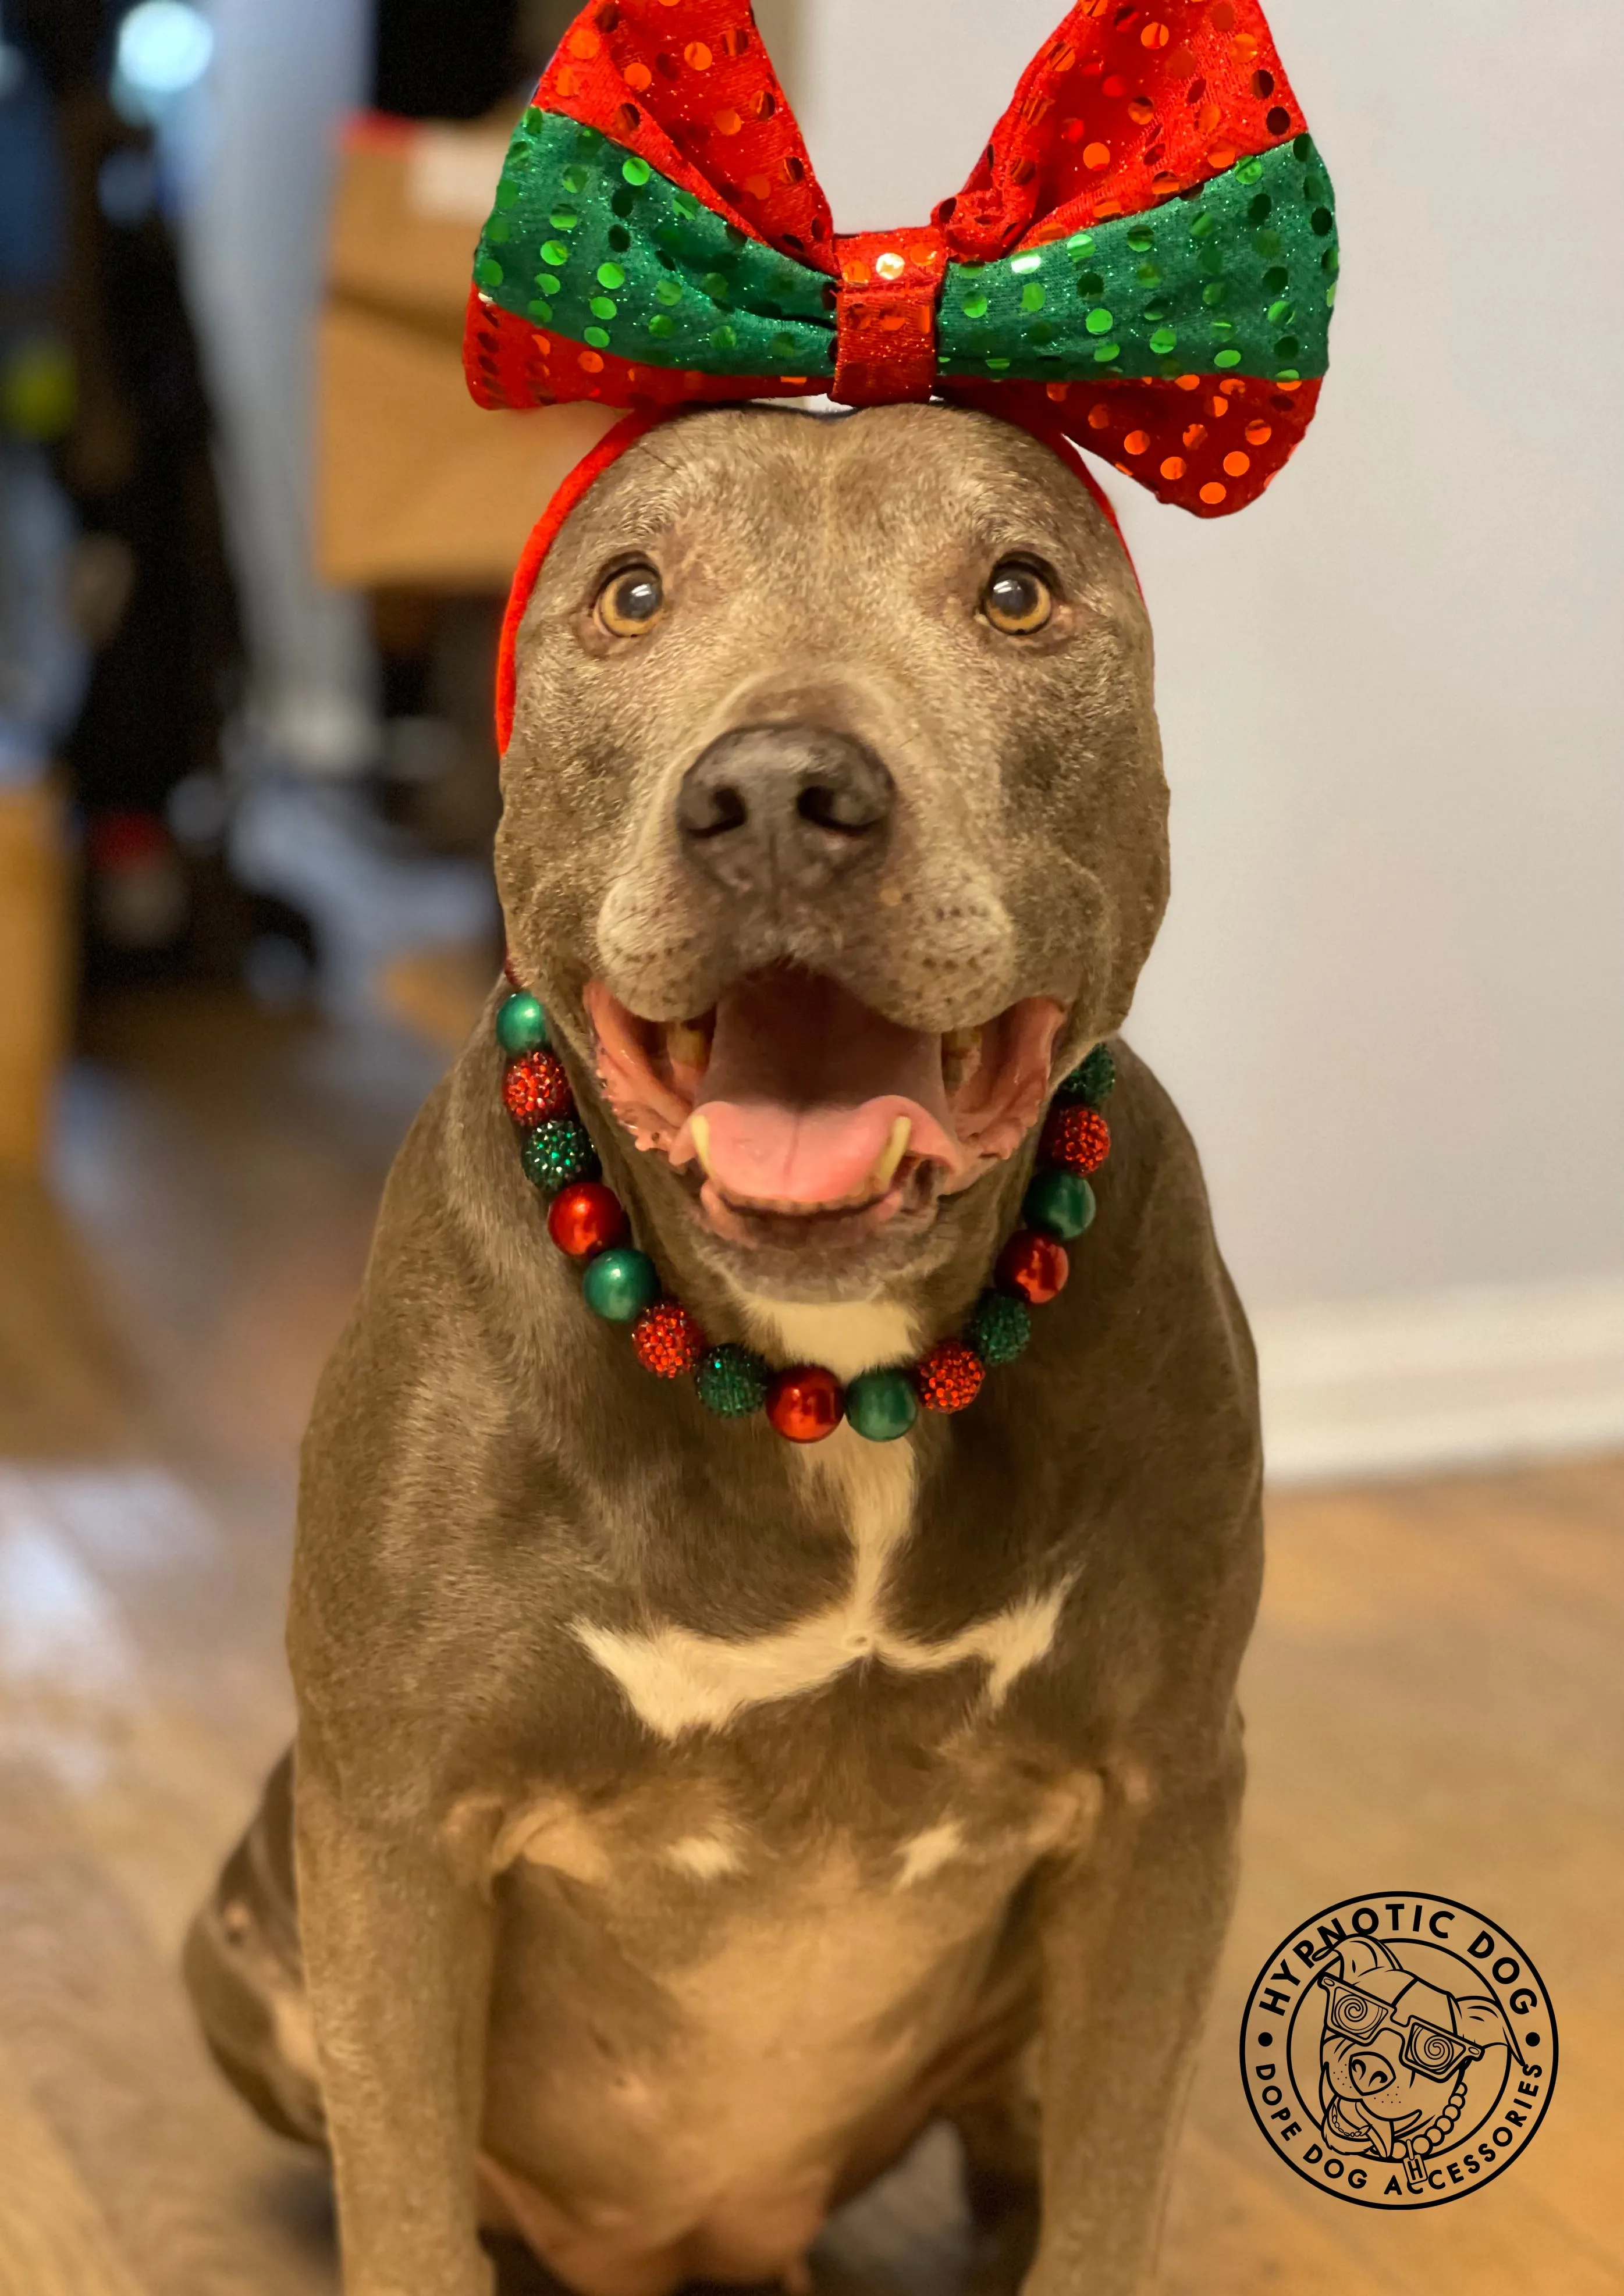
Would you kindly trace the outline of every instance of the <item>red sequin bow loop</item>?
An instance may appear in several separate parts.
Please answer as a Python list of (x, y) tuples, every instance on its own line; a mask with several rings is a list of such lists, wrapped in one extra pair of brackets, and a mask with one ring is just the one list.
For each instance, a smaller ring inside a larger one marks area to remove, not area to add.
[(1256, 0), (1080, 0), (1029, 66), (967, 184), (918, 228), (841, 236), (745, 0), (594, 0), (568, 30), (515, 132), (477, 257), (463, 349), (470, 388), (484, 406), (519, 408), (587, 398), (632, 410), (823, 391), (851, 406), (941, 396), (1063, 435), (1196, 515), (1225, 515), (1255, 498), (1290, 455), (1312, 417), (1325, 366), (1338, 260), (1333, 192)]

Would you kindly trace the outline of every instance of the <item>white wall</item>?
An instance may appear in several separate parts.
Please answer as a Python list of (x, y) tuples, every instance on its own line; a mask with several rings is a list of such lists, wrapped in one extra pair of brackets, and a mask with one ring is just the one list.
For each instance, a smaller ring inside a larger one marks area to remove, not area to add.
[[(1475, 1285), (1553, 1287), (1624, 1272), (1624, 636), (1620, 615), (1624, 340), (1615, 157), (1624, 144), (1624, 11), (1600, 0), (1273, 0), (1275, 35), (1337, 186), (1345, 262), (1323, 411), (1300, 456), (1264, 502), (1234, 521), (1201, 525), (1111, 479), (1157, 624), (1161, 714), (1175, 799), (1175, 899), (1129, 1029), (1175, 1091), (1202, 1144), (1226, 1252), (1254, 1308), (1334, 1312), (1338, 1303)], [(842, 229), (914, 220), (963, 177), (1024, 63), (1062, 12), (1058, 0), (804, 0), (802, 121)]]

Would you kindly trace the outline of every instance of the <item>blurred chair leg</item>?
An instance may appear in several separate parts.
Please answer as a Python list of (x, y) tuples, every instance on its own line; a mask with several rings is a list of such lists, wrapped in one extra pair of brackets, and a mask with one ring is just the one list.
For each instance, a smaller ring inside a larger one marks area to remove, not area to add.
[(62, 796), (53, 783), (45, 781), (0, 790), (0, 1173), (37, 1176), (45, 1163), (55, 1079), (65, 1053), (70, 964), (69, 885)]

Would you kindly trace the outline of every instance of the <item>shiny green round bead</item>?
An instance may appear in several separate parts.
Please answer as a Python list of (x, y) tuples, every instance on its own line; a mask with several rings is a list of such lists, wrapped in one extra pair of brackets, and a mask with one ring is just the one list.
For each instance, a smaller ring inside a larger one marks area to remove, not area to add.
[(906, 1372), (889, 1367), (863, 1374), (849, 1382), (846, 1390), (846, 1416), (857, 1433), (867, 1440), (880, 1442), (893, 1440), (907, 1433), (915, 1423), (919, 1407), (915, 1390)]
[(964, 1336), (989, 1367), (1013, 1362), (1027, 1347), (1031, 1334), (1030, 1312), (1025, 1301), (989, 1289), (980, 1295), (966, 1324)]
[(534, 994), (520, 991), (507, 996), (497, 1009), (495, 1025), (496, 1037), (503, 1050), (513, 1057), (550, 1046), (550, 1037), (544, 1008)]
[(633, 1248), (620, 1248), (602, 1252), (590, 1261), (583, 1278), (583, 1297), (593, 1312), (606, 1321), (628, 1324), (660, 1297), (660, 1283), (655, 1265), (647, 1255)]
[(726, 1417), (745, 1416), (763, 1407), (771, 1377), (767, 1365), (750, 1350), (730, 1342), (712, 1348), (695, 1367), (695, 1385), (701, 1404), (714, 1414)]
[(1095, 1046), (1083, 1062), (1064, 1078), (1055, 1092), (1056, 1100), (1066, 1104), (1080, 1103), (1095, 1108), (1101, 1108), (1113, 1088), (1116, 1079), (1115, 1062), (1109, 1046), (1103, 1043)]
[(504, 275), (502, 265), (493, 258), (487, 256), (481, 258), (476, 265), (476, 278), (480, 285), (489, 288), (493, 288), (502, 283)]
[(1096, 1207), (1093, 1190), (1084, 1175), (1058, 1168), (1037, 1173), (1029, 1185), (1022, 1206), (1022, 1218), (1026, 1225), (1068, 1242), (1087, 1230), (1094, 1219)]
[(521, 1162), (527, 1177), (537, 1188), (551, 1194), (575, 1182), (600, 1177), (601, 1164), (587, 1131), (576, 1118), (565, 1117), (546, 1120), (529, 1133), (521, 1151)]
[(622, 176), (628, 184), (639, 187), (648, 184), (653, 172), (649, 163), (637, 155), (630, 155), (622, 162), (621, 171)]

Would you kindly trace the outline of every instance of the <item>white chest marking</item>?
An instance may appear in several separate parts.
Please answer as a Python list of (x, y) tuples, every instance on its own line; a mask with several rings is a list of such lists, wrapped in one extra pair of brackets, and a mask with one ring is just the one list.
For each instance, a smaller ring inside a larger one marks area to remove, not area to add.
[(956, 1820), (948, 1820), (921, 1832), (903, 1845), (896, 1886), (901, 1888), (929, 1878), (961, 1852), (964, 1846), (964, 1831)]
[[(598, 1663), (616, 1679), (638, 1718), (656, 1734), (671, 1741), (693, 1729), (721, 1727), (750, 1706), (795, 1697), (819, 1688), (855, 1663), (870, 1659), (910, 1674), (935, 1671), (978, 1659), (988, 1665), (985, 1698), (995, 1710), (1021, 1674), (1048, 1653), (1070, 1580), (1017, 1603), (939, 1642), (918, 1642), (890, 1629), (881, 1600), (889, 1564), (912, 1529), (915, 1464), (910, 1439), (872, 1445), (842, 1425), (829, 1439), (796, 1456), (806, 1471), (830, 1478), (836, 1485), (854, 1549), (851, 1586), (842, 1600), (783, 1629), (747, 1640), (729, 1640), (668, 1624), (630, 1634), (578, 1620), (571, 1629)], [(755, 1319), (770, 1324), (781, 1357), (825, 1362), (842, 1377), (911, 1352), (907, 1320), (894, 1308), (832, 1309), (772, 1308)]]

